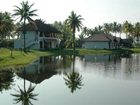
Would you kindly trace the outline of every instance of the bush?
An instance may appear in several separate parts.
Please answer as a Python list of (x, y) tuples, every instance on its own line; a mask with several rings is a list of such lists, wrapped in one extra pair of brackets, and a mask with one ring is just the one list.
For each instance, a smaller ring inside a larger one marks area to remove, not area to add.
[(13, 48), (14, 46), (14, 41), (12, 40), (4, 40), (0, 42), (0, 47), (9, 48)]

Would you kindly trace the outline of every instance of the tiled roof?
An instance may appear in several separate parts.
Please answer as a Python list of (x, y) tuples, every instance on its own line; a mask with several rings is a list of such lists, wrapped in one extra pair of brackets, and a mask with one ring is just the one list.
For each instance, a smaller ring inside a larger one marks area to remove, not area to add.
[[(31, 22), (25, 26), (25, 30), (28, 31), (37, 31), (44, 32), (48, 34), (53, 33), (62, 33), (59, 31), (54, 27), (50, 24), (46, 24), (40, 20), (36, 20), (32, 22)], [(22, 31), (23, 29), (23, 27), (21, 27), (16, 31)]]
[(85, 41), (97, 41), (95, 42), (102, 41), (112, 41), (113, 40), (113, 36), (105, 34), (96, 34), (94, 35), (89, 37), (84, 40)]
[(107, 34), (101, 33), (103, 34), (96, 34), (92, 36), (90, 36), (87, 38), (83, 40), (87, 42), (93, 42), (91, 41), (96, 42), (100, 42), (104, 41), (108, 42), (111, 41), (115, 41), (116, 39), (117, 43), (118, 41), (119, 43), (121, 38), (117, 37)]

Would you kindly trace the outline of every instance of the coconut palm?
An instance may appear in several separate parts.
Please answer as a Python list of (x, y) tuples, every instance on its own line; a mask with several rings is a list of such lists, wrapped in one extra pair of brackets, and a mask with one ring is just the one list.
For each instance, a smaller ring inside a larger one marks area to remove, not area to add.
[(83, 80), (82, 76), (83, 75), (81, 75), (77, 72), (75, 72), (75, 56), (74, 54), (73, 61), (73, 69), (72, 73), (70, 73), (66, 74), (66, 75), (65, 79), (64, 77), (65, 83), (68, 87), (69, 89), (70, 87), (72, 94), (75, 90), (76, 92), (76, 89), (81, 89), (82, 85), (83, 87), (82, 78)]
[(113, 22), (112, 27), (112, 32), (115, 33), (115, 37), (116, 35), (116, 34), (118, 31), (118, 26), (117, 22)]
[(76, 92), (76, 89), (81, 89), (82, 85), (83, 87), (82, 81), (82, 77), (79, 73), (75, 72), (71, 72), (73, 73), (66, 74), (66, 77), (68, 78), (64, 78), (65, 82), (65, 83), (68, 87), (69, 89), (70, 87), (72, 94), (75, 90)]
[(33, 92), (35, 88), (35, 86), (32, 86), (31, 82), (29, 86), (26, 90), (26, 79), (25, 81), (26, 74), (25, 67), (24, 67), (22, 72), (24, 76), (24, 78), (23, 76), (24, 82), (23, 89), (21, 89), (18, 85), (18, 89), (20, 90), (15, 90), (19, 93), (15, 94), (10, 94), (16, 98), (14, 100), (16, 105), (17, 103), (22, 102), (22, 105), (33, 105), (31, 101), (32, 100), (38, 100), (35, 98), (38, 94), (33, 93)]
[(133, 34), (135, 38), (136, 36), (137, 42), (138, 45), (140, 34), (140, 23), (138, 22), (134, 24)]
[(122, 26), (123, 25), (119, 24), (117, 26), (117, 31), (120, 35), (120, 39), (121, 38), (122, 30)]
[(27, 1), (23, 1), (20, 3), (21, 7), (15, 6), (14, 12), (16, 12), (12, 15), (14, 16), (18, 16), (19, 19), (20, 17), (20, 22), (24, 21), (23, 22), (23, 29), (24, 43), (24, 51), (26, 51), (26, 47), (25, 36), (26, 32), (25, 27), (27, 19), (28, 21), (32, 21), (32, 18), (30, 17), (36, 16), (38, 15), (34, 13), (37, 11), (36, 9), (32, 10), (31, 9), (34, 4), (29, 5), (29, 2)]
[(110, 34), (111, 30), (112, 24), (105, 23), (103, 27), (105, 29), (103, 29), (106, 34)]
[(133, 25), (127, 21), (126, 20), (123, 24), (123, 31), (126, 35), (126, 38), (129, 38), (131, 33), (132, 30), (133, 32)]
[(22, 105), (33, 105), (31, 101), (32, 100), (37, 100), (35, 97), (39, 94), (34, 94), (33, 92), (35, 88), (35, 86), (32, 86), (31, 83), (27, 90), (25, 89), (26, 90), (19, 88), (21, 87), (17, 87), (20, 89), (16, 91), (19, 93), (15, 94), (10, 94), (15, 97), (14, 102), (15, 100), (15, 104), (16, 104), (20, 102), (22, 102)]
[(1, 11), (0, 16), (0, 34), (1, 40), (6, 39), (6, 37), (10, 37), (11, 33), (11, 32), (14, 28), (14, 24), (12, 18), (11, 19), (11, 14), (7, 12), (2, 13)]
[(72, 41), (72, 35), (71, 30), (67, 23), (65, 22), (67, 21), (62, 22), (64, 23), (55, 21), (53, 25), (55, 25), (53, 26), (57, 28), (55, 29), (58, 29), (61, 33), (59, 36), (60, 40), (61, 38), (60, 48), (66, 48), (71, 47)]
[(81, 35), (84, 36), (88, 36), (88, 31), (87, 27), (83, 27), (82, 30)]
[(98, 24), (97, 31), (98, 29), (98, 33), (104, 33), (103, 30), (103, 26), (99, 25)]
[(12, 84), (13, 86), (14, 78), (14, 73), (10, 70), (0, 70), (0, 92), (4, 91), (2, 90), (7, 90), (11, 89)]
[(83, 17), (82, 19), (81, 15), (77, 15), (74, 11), (72, 11), (70, 17), (69, 15), (67, 20), (66, 18), (66, 21), (72, 30), (73, 36), (73, 49), (75, 53), (75, 36), (76, 28), (79, 32), (82, 27), (82, 23)]

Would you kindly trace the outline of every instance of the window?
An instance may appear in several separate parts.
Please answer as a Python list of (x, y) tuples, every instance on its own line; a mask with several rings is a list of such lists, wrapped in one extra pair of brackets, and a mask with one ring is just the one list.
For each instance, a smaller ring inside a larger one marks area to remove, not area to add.
[(43, 37), (43, 32), (40, 32), (40, 37)]

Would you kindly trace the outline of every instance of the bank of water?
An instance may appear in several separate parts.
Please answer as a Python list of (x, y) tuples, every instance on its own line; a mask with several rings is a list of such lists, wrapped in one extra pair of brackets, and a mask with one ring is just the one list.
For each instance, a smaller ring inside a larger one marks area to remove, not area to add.
[[(67, 55), (51, 56), (41, 57), (34, 62), (26, 66), (15, 69), (14, 72), (11, 70), (6, 72), (6, 70), (0, 72), (1, 83), (0, 84), (0, 92), (1, 90), (0, 97), (1, 101), (0, 102), (1, 105), (15, 105), (16, 101), (13, 100), (18, 98), (10, 94), (21, 94), (17, 90), (22, 89), (24, 93), (24, 88), (25, 86), (27, 91), (29, 86), (35, 86), (34, 91), (33, 89), (32, 93), (37, 95), (35, 97), (37, 100), (28, 99), (35, 105), (41, 105), (45, 104), (52, 105), (139, 105), (140, 103), (140, 90), (139, 92), (140, 86), (140, 54), (114, 55), (110, 55), (107, 54), (103, 55), (89, 55), (75, 56)], [(21, 105), (22, 100), (21, 99), (17, 105)]]

